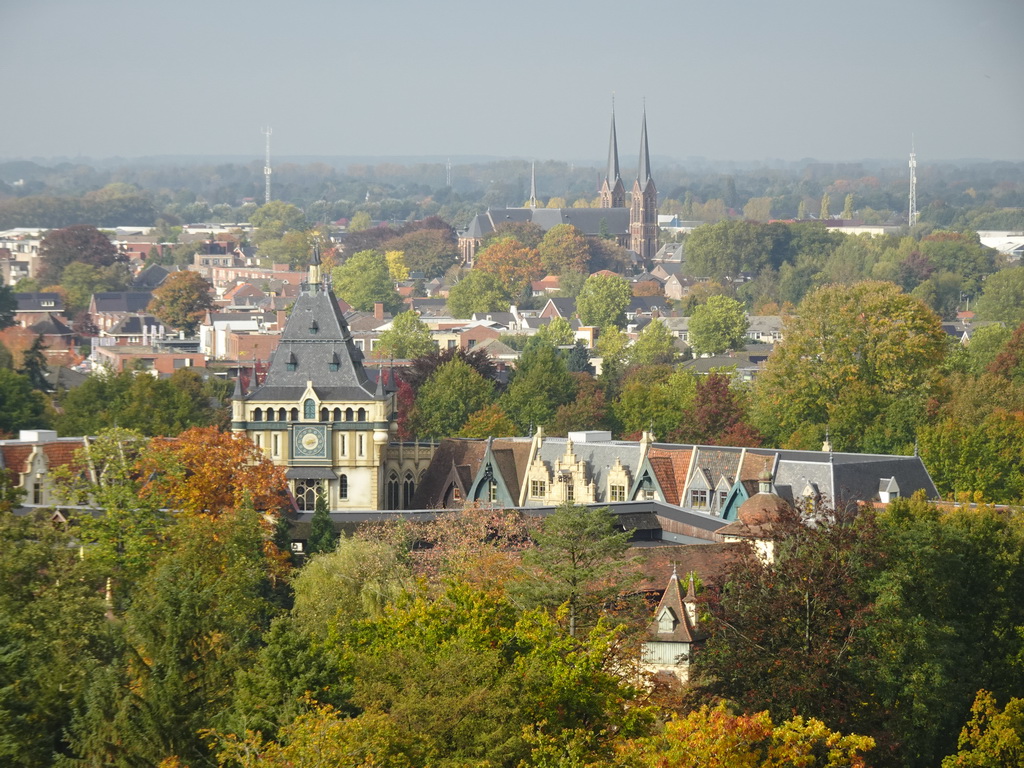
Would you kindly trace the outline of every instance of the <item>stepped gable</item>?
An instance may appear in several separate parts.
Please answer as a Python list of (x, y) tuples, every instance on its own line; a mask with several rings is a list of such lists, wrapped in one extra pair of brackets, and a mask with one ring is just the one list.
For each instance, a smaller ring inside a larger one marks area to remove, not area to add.
[(362, 354), (355, 346), (347, 324), (329, 285), (303, 284), (286, 322), (279, 345), (271, 357), (266, 378), (262, 386), (247, 396), (247, 400), (298, 400), (306, 389), (307, 382), (311, 382), (317, 397), (323, 400), (369, 401), (376, 399), (374, 383), (370, 381), (362, 365)]

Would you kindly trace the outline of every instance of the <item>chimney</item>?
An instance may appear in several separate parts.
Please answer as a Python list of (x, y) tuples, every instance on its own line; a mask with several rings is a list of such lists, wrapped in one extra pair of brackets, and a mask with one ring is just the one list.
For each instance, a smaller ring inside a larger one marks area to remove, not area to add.
[(384, 317), (384, 307), (383, 303), (378, 302), (374, 304), (374, 309), (373, 311), (375, 319), (383, 321)]

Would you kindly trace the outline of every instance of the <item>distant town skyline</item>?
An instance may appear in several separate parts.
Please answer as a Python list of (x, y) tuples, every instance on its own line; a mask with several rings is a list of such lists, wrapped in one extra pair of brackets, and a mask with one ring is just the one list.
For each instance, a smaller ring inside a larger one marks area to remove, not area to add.
[(263, 158), (263, 126), (273, 126), (272, 152), (275, 157), (494, 156), (595, 163), (604, 155), (613, 93), (623, 167), (634, 167), (645, 101), (652, 156), (747, 161), (850, 161), (907, 157), (913, 139), (922, 162), (965, 159), (1024, 160), (1024, 65), (1015, 37), (1024, 26), (1024, 4), (1017, 0), (906, 0), (900, 3), (865, 0), (857, 4), (777, 2), (681, 3), (659, 0), (544, 3), (526, 0), (510, 6), (451, 0), (430, 5), (399, 0), (359, 4), (235, 2), (95, 0), (7, 0), (0, 9), (0, 22), (8, 33), (0, 73), (9, 107), (0, 143), (0, 158), (208, 156)]

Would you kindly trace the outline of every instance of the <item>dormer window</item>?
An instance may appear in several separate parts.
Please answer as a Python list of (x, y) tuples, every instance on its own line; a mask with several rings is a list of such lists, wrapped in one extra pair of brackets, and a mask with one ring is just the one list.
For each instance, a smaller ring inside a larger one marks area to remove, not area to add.
[(658, 618), (658, 632), (661, 634), (667, 634), (673, 632), (679, 622), (670, 608), (665, 607)]
[(290, 352), (288, 357), (286, 361), (286, 371), (293, 371), (297, 370), (297, 359), (294, 352)]
[(329, 363), (329, 370), (332, 372), (338, 372), (340, 368), (340, 359), (337, 353), (338, 352), (334, 352)]
[(311, 323), (309, 327), (309, 332), (314, 335), (318, 333), (319, 329), (318, 322), (314, 319)]

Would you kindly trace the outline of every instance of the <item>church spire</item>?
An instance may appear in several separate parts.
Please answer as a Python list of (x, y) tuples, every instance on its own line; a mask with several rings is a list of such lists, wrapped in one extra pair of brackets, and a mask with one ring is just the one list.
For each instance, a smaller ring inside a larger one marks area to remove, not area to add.
[(319, 244), (314, 244), (311, 256), (307, 279), (312, 291), (317, 289), (312, 286), (318, 286), (321, 282), (321, 262)]
[(646, 115), (646, 109), (644, 106), (642, 125), (640, 154), (637, 179), (643, 187), (651, 180), (650, 161), (648, 146)]
[(605, 178), (601, 184), (599, 199), (599, 208), (618, 208), (625, 207), (625, 188), (620, 176), (614, 108), (614, 100), (613, 98), (609, 145), (608, 164)]
[(529, 204), (529, 209), (534, 209), (538, 208), (537, 199), (536, 176), (535, 171), (535, 160), (531, 165), (531, 188)]

